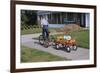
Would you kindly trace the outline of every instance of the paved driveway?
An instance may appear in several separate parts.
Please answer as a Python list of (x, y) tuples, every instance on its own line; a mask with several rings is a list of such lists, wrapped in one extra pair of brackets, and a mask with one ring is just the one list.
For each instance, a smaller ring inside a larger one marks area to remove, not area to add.
[(54, 47), (53, 49), (53, 46), (51, 46), (47, 48), (44, 47), (37, 42), (39, 41), (35, 39), (31, 39), (34, 38), (38, 37), (41, 33), (37, 33), (39, 34), (35, 34), (23, 35), (21, 37), (21, 44), (30, 48), (34, 48), (39, 50), (47, 52), (52, 54), (55, 55), (62, 57), (66, 59), (75, 60), (84, 60), (89, 59), (89, 50), (87, 49), (78, 47), (77, 51), (72, 51), (69, 53), (67, 53), (64, 49), (58, 50), (57, 51)]

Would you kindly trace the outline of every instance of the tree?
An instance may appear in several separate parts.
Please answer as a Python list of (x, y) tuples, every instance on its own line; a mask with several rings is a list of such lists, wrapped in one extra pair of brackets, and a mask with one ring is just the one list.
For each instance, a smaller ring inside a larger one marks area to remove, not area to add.
[(37, 11), (29, 10), (21, 10), (21, 25), (23, 30), (24, 26), (26, 26), (37, 25)]

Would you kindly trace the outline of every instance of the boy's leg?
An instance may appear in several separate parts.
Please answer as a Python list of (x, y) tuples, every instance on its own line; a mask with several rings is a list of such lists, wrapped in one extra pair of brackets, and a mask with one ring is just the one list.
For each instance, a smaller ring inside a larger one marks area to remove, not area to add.
[(48, 39), (49, 38), (49, 34), (48, 29), (45, 30), (46, 34), (46, 38)]
[(42, 29), (43, 40), (45, 37), (45, 29)]

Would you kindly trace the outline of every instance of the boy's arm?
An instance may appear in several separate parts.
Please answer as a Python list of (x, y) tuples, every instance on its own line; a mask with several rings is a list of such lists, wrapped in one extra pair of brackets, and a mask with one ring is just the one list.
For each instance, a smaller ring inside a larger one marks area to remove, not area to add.
[(43, 22), (41, 20), (41, 27), (43, 27)]

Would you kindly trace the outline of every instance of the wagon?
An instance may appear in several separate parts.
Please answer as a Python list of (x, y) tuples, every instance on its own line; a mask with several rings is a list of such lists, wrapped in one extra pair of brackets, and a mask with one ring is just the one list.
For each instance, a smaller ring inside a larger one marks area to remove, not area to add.
[(68, 52), (70, 52), (72, 50), (76, 51), (77, 49), (76, 40), (67, 35), (65, 39), (65, 36), (58, 36), (55, 41), (55, 45), (56, 49), (60, 49), (63, 48)]

